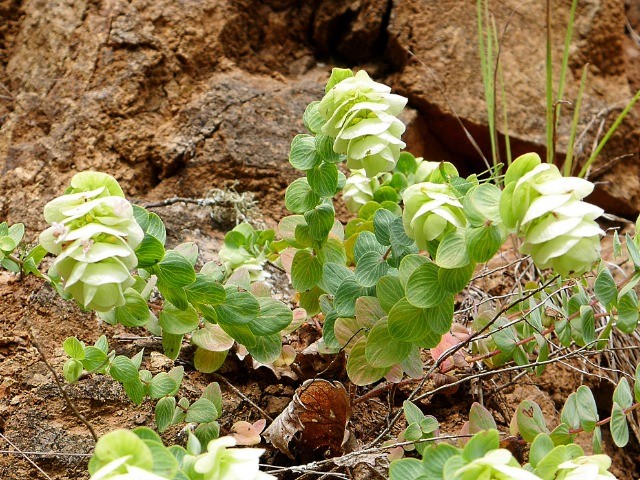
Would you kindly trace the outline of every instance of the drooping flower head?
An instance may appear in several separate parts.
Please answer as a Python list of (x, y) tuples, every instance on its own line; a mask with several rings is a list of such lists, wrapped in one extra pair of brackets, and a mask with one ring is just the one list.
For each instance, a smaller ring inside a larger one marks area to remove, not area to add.
[(379, 187), (380, 183), (376, 178), (369, 178), (363, 170), (352, 170), (350, 175), (347, 179), (342, 194), (347, 207), (350, 212), (357, 213), (363, 205), (374, 199), (374, 190)]
[(488, 480), (543, 480), (534, 474), (523, 469), (508, 450), (504, 449), (498, 449), (488, 452), (483, 456), (472, 461), (453, 472), (453, 478), (456, 480), (475, 480), (479, 479)]
[(106, 434), (98, 440), (92, 457), (89, 463), (89, 470), (92, 480), (161, 480), (164, 478), (152, 473), (153, 465), (153, 456), (151, 451), (142, 439), (132, 432), (124, 429), (119, 429)]
[(259, 471), (259, 457), (264, 453), (264, 449), (248, 448), (231, 448), (236, 446), (236, 439), (230, 436), (226, 436), (210, 441), (207, 447), (207, 452), (197, 456), (193, 464), (193, 471), (201, 475), (197, 478), (204, 480), (276, 480), (274, 476)]
[(63, 281), (64, 290), (70, 294), (85, 308), (103, 312), (124, 304), (123, 291), (134, 283), (130, 271), (138, 265), (134, 250), (142, 241), (144, 233), (135, 220), (132, 206), (126, 199), (116, 180), (107, 174), (96, 172), (83, 172), (74, 176), (65, 194), (49, 202), (44, 209), (44, 218), (51, 226), (40, 234), (39, 242), (49, 252), (57, 256), (49, 272), (59, 275)]
[(555, 480), (604, 480), (617, 479), (614, 475), (607, 470), (611, 467), (612, 462), (609, 456), (602, 454), (596, 454), (598, 455), (583, 456), (561, 463), (558, 467), (559, 473)]
[(397, 117), (407, 103), (407, 98), (391, 93), (388, 86), (373, 81), (364, 70), (360, 70), (354, 75), (349, 71), (335, 69), (331, 77), (340, 76), (346, 77), (330, 87), (318, 106), (318, 110), (325, 122), (322, 128), (323, 133), (335, 139), (333, 148), (336, 153), (347, 154), (347, 167), (351, 169), (364, 169), (367, 176), (372, 177), (380, 173), (392, 170), (405, 143), (400, 138), (406, 127)]
[(551, 164), (542, 164), (538, 155), (533, 153), (521, 156), (511, 165), (505, 179), (505, 189), (500, 200), (500, 213), (506, 227), (523, 237), (524, 241), (521, 252), (532, 256), (534, 262), (540, 269), (551, 268), (563, 276), (580, 275), (590, 270), (594, 262), (599, 258), (600, 246), (600, 236), (605, 234), (595, 221), (604, 211), (600, 208), (581, 200), (593, 191), (594, 185), (585, 179), (573, 177), (563, 177), (556, 166)]
[(421, 249), (427, 249), (428, 242), (435, 240), (440, 240), (449, 232), (466, 225), (466, 218), (463, 211), (463, 206), (452, 191), (450, 186), (446, 184), (423, 182), (408, 187), (403, 194), (404, 209), (402, 218), (405, 230), (408, 236), (416, 241), (417, 246)]

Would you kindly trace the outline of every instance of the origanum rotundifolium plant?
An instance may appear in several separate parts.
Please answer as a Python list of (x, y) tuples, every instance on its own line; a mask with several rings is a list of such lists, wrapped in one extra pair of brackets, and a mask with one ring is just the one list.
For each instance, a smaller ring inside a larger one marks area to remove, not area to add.
[[(584, 201), (594, 185), (584, 178), (566, 177), (532, 152), (514, 160), (501, 178), (498, 167), (484, 175), (461, 176), (453, 164), (426, 160), (402, 151), (405, 126), (398, 118), (408, 101), (362, 72), (334, 68), (322, 99), (308, 105), (303, 117), (308, 133), (297, 135), (292, 142), (288, 161), (305, 175), (288, 186), (284, 202), (291, 215), (281, 220), (276, 231), (255, 229), (248, 224), (239, 225), (226, 235), (219, 262), (198, 265), (198, 246), (187, 242), (167, 250), (165, 226), (158, 215), (128, 202), (114, 177), (96, 171), (76, 174), (66, 192), (46, 205), (44, 215), (50, 226), (39, 237), (40, 244), (27, 252), (21, 245), (24, 226), (0, 224), (0, 259), (4, 268), (21, 273), (33, 273), (46, 279), (66, 298), (73, 298), (83, 309), (95, 311), (104, 323), (144, 328), (161, 339), (164, 354), (176, 360), (184, 343), (194, 344), (193, 367), (206, 374), (219, 369), (236, 342), (260, 364), (282, 363), (282, 335), (293, 321), (290, 307), (272, 297), (263, 280), (267, 260), (286, 271), (297, 294), (298, 311), (322, 321), (322, 338), (317, 349), (323, 353), (345, 352), (347, 377), (357, 386), (424, 376), (423, 351), (429, 350), (441, 378), (480, 363), (491, 369), (511, 362), (541, 375), (553, 354), (550, 344), (587, 349), (605, 349), (614, 329), (627, 334), (635, 330), (640, 315), (634, 287), (640, 280), (640, 253), (635, 239), (627, 235), (624, 243), (635, 272), (619, 284), (599, 257), (602, 230), (596, 222), (603, 210)], [(166, 448), (152, 430), (117, 431), (100, 439), (89, 467), (93, 479), (108, 478), (191, 479), (270, 478), (256, 468), (261, 450), (234, 449), (231, 437), (219, 437), (219, 387), (211, 385), (195, 403), (179, 395), (182, 368), (154, 374), (143, 368), (143, 351), (131, 358), (111, 352), (104, 336), (92, 347), (71, 336), (65, 343), (65, 379), (74, 383), (91, 374), (107, 374), (119, 382), (134, 403), (156, 399), (156, 425), (160, 433), (171, 425), (186, 422), (193, 430), (186, 450), (177, 446)], [(510, 433), (530, 445), (530, 462), (523, 467), (501, 444), (496, 425), (487, 419), (468, 431), (473, 435), (466, 445), (427, 444), (437, 436), (438, 422), (405, 405), (408, 426), (401, 439), (414, 443), (423, 460), (403, 459), (392, 464), (391, 479), (436, 478), (538, 479), (610, 478), (608, 456), (587, 456), (572, 440), (577, 431), (593, 432), (595, 453), (600, 450), (600, 426), (609, 421), (616, 445), (628, 443), (627, 414), (640, 405), (637, 386), (632, 395), (626, 380), (617, 386), (611, 418), (600, 421), (590, 389), (582, 387), (567, 400), (560, 425), (550, 433), (538, 406), (528, 404), (517, 411)], [(509, 239), (537, 266), (539, 282), (524, 283), (505, 306), (499, 303), (474, 310), (467, 326), (455, 323), (456, 296), (467, 289), (479, 265), (491, 260)], [(344, 224), (336, 218), (334, 200), (340, 193), (354, 217)], [(46, 275), (37, 269), (46, 252), (54, 256)], [(622, 244), (616, 232), (613, 244), (616, 257), (622, 254)], [(340, 166), (344, 161), (351, 172), (347, 178)], [(470, 358), (455, 354), (463, 346)]]
[(145, 427), (132, 430), (115, 430), (101, 437), (97, 443), (89, 465), (91, 480), (164, 480), (168, 479), (195, 480), (276, 480), (274, 476), (259, 471), (259, 457), (264, 453), (264, 449), (250, 448), (236, 448), (236, 439), (228, 435), (209, 441), (204, 447), (195, 435), (190, 434), (186, 448), (176, 445), (166, 447), (156, 433)]
[(44, 218), (51, 226), (39, 235), (39, 244), (56, 257), (48, 274), (62, 279), (64, 292), (69, 294), (85, 308), (101, 312), (125, 305), (124, 291), (136, 282), (130, 272), (139, 264), (134, 251), (143, 240), (144, 232), (134, 217), (132, 205), (125, 199), (122, 189), (112, 176), (97, 172), (81, 172), (73, 177), (71, 184), (64, 195), (49, 202), (44, 209)]

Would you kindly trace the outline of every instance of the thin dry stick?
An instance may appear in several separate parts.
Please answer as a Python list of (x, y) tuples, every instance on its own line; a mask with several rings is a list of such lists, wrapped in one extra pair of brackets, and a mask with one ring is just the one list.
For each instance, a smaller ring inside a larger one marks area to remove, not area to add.
[(14, 444), (4, 435), (0, 431), (0, 438), (4, 439), (12, 448), (14, 448), (16, 452), (22, 456), (33, 466), (46, 478), (49, 480), (52, 480), (50, 476), (43, 470), (32, 460)]
[(212, 376), (217, 380), (221, 381), (233, 391), (237, 395), (242, 399), (248, 403), (258, 411), (265, 418), (272, 422), (275, 420), (269, 415), (260, 407), (254, 402), (245, 395), (230, 382), (226, 378), (221, 375), (216, 373), (212, 373)]
[(80, 421), (86, 426), (94, 440), (96, 443), (98, 441), (98, 437), (94, 429), (87, 419), (80, 413), (76, 406), (72, 401), (63, 387), (55, 371), (48, 361), (41, 347), (38, 342), (32, 327), (31, 329), (32, 343), (40, 355), (46, 366), (53, 376), (54, 380), (66, 403)]
[(73, 457), (91, 457), (93, 454), (85, 453), (75, 453), (52, 451), (28, 451), (4, 450), (0, 450), (0, 454), (19, 455), (45, 456), (50, 456)]
[[(348, 453), (341, 456), (329, 459), (311, 462), (303, 465), (288, 467), (275, 467), (271, 465), (261, 465), (262, 467), (271, 468), (268, 473), (273, 474), (279, 474), (289, 472), (305, 472), (314, 471), (332, 464), (340, 466), (349, 464), (352, 459), (366, 455), (379, 454), (397, 447), (402, 446), (414, 445), (420, 443), (429, 443), (450, 440), (457, 440), (463, 438), (471, 438), (472, 434), (462, 434), (458, 435), (444, 435), (432, 438), (425, 438), (415, 441), (407, 441), (373, 447), (364, 447), (363, 449)], [(501, 433), (499, 434), (505, 436), (505, 434)], [(328, 472), (321, 472), (326, 474)]]

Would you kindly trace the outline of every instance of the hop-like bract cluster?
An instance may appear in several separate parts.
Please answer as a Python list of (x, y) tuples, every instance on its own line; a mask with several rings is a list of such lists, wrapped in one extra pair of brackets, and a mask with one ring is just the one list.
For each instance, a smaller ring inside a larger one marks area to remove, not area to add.
[(477, 479), (498, 480), (541, 480), (540, 477), (521, 468), (519, 464), (508, 450), (504, 449), (497, 449), (489, 452), (482, 457), (475, 459), (454, 471), (452, 468), (453, 477), (457, 480), (473, 480)]
[[(369, 177), (392, 170), (405, 143), (400, 138), (406, 127), (397, 117), (407, 103), (407, 98), (391, 93), (388, 86), (373, 81), (366, 72), (361, 70), (353, 76), (348, 76), (332, 86), (320, 102), (317, 110), (325, 121), (321, 132), (335, 139), (333, 148), (336, 153), (347, 154), (347, 167), (351, 169), (364, 169)], [(334, 75), (345, 74), (344, 69), (338, 72), (334, 71)]]
[(359, 211), (361, 207), (374, 198), (374, 190), (379, 187), (379, 181), (374, 178), (369, 178), (363, 170), (352, 170), (351, 175), (347, 178), (345, 186), (343, 190), (343, 198), (349, 211), (355, 213)]
[[(190, 473), (191, 469), (200, 476), (196, 477), (190, 474), (189, 478), (200, 478), (204, 480), (275, 480), (274, 476), (259, 471), (259, 457), (264, 453), (264, 449), (248, 448), (228, 448), (236, 445), (235, 437), (225, 436), (209, 442), (206, 452), (193, 459), (192, 467), (185, 469)], [(191, 459), (186, 459), (186, 463), (191, 463)]]
[(549, 164), (542, 164), (537, 154), (527, 154), (516, 159), (509, 169), (505, 178), (505, 188), (500, 201), (500, 213), (505, 225), (525, 239), (520, 252), (531, 255), (536, 266), (541, 269), (552, 268), (563, 276), (580, 275), (590, 270), (594, 262), (599, 258), (600, 246), (600, 236), (605, 234), (595, 221), (604, 210), (581, 200), (593, 191), (594, 185), (586, 180), (574, 177), (563, 177), (556, 166)]
[(596, 454), (598, 455), (583, 456), (563, 462), (558, 467), (559, 473), (555, 480), (587, 479), (602, 480), (617, 479), (608, 469), (611, 467), (612, 462), (609, 456), (602, 454)]
[(72, 295), (85, 308), (103, 312), (125, 304), (124, 290), (134, 284), (130, 271), (138, 265), (134, 250), (142, 241), (144, 234), (134, 218), (132, 205), (126, 200), (120, 187), (114, 178), (106, 174), (95, 172), (83, 172), (74, 176), (66, 194), (51, 201), (44, 208), (45, 219), (51, 226), (39, 235), (40, 244), (48, 251), (57, 256), (49, 272), (62, 278), (65, 291)]
[(466, 225), (466, 218), (463, 211), (463, 206), (447, 184), (424, 182), (410, 186), (404, 191), (403, 198), (404, 206), (403, 219), (404, 229), (408, 236), (416, 241), (417, 246), (421, 249), (427, 249), (428, 242), (435, 240), (440, 240), (449, 232)]

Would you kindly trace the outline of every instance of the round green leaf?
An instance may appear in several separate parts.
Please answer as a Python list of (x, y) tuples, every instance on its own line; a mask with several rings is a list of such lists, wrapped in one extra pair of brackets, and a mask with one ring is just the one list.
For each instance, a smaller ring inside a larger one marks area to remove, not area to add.
[(307, 180), (312, 190), (321, 197), (332, 197), (335, 195), (338, 185), (338, 170), (335, 164), (323, 162), (307, 172)]
[(75, 337), (70, 337), (65, 340), (63, 344), (63, 348), (66, 354), (73, 359), (79, 360), (83, 360), (85, 358), (85, 354), (84, 345)]
[(255, 335), (262, 336), (278, 333), (287, 327), (293, 319), (293, 312), (283, 303), (271, 298), (259, 298), (258, 301), (260, 305), (260, 312), (257, 317), (247, 325)]
[(138, 370), (131, 360), (127, 357), (121, 355), (115, 357), (110, 364), (109, 371), (110, 375), (116, 380), (122, 383), (134, 381), (139, 378), (138, 374)]
[(490, 260), (496, 253), (502, 244), (502, 238), (500, 228), (494, 224), (489, 225), (483, 225), (479, 227), (472, 227), (467, 230), (466, 239), (469, 256), (473, 261), (480, 263)]
[(310, 210), (320, 203), (320, 196), (312, 190), (306, 178), (299, 178), (290, 184), (285, 193), (285, 205), (287, 209), (293, 213), (297, 213), (302, 214), (309, 210)]
[(215, 406), (211, 401), (205, 398), (200, 398), (189, 407), (186, 413), (185, 421), (188, 423), (205, 423), (213, 421), (219, 416)]
[(306, 221), (308, 225), (310, 238), (319, 242), (323, 242), (327, 237), (333, 227), (335, 215), (332, 204), (323, 203), (308, 211), (304, 215)]
[(409, 354), (412, 347), (411, 343), (400, 340), (391, 336), (387, 327), (387, 319), (382, 319), (375, 324), (368, 334), (365, 350), (365, 355), (367, 363), (373, 367), (381, 368), (390, 367), (403, 361)]
[(321, 160), (320, 156), (317, 154), (314, 135), (300, 134), (294, 137), (291, 144), (289, 156), (289, 161), (293, 167), (299, 170), (305, 171), (309, 170), (318, 164)]
[(215, 307), (214, 306), (219, 323), (224, 327), (226, 325), (243, 325), (249, 323), (259, 315), (260, 307), (258, 301), (251, 293), (238, 291), (237, 287), (229, 286), (225, 286), (226, 298), (223, 303)]
[(311, 132), (316, 134), (320, 132), (325, 122), (320, 113), (318, 109), (319, 101), (314, 101), (309, 104), (305, 110), (303, 117), (303, 121), (306, 128)]
[(211, 351), (201, 348), (197, 348), (194, 357), (194, 365), (197, 370), (204, 373), (210, 373), (214, 372), (220, 368), (226, 359), (228, 351), (227, 350), (221, 351)]
[(262, 336), (256, 336), (256, 344), (251, 347), (247, 347), (248, 351), (257, 362), (264, 364), (268, 364), (272, 363), (280, 356), (282, 349), (282, 341), (279, 333)]
[(629, 430), (626, 415), (620, 405), (614, 401), (611, 418), (610, 427), (611, 434), (614, 442), (619, 448), (625, 447), (629, 440)]
[(438, 247), (435, 260), (438, 266), (447, 269), (454, 269), (463, 267), (469, 264), (470, 261), (467, 253), (466, 242), (464, 231), (460, 230), (457, 230), (450, 233), (443, 238)]
[(160, 399), (156, 405), (155, 412), (155, 419), (158, 432), (162, 433), (171, 425), (173, 417), (175, 412), (176, 406), (176, 401), (174, 397), (165, 397)]
[(361, 256), (357, 263), (355, 271), (355, 280), (361, 284), (362, 286), (369, 287), (376, 285), (380, 278), (388, 272), (389, 266), (383, 256), (374, 250), (366, 253)]
[(428, 308), (433, 307), (443, 302), (450, 293), (445, 290), (442, 286), (439, 279), (439, 267), (432, 262), (428, 262), (418, 267), (411, 275), (408, 279), (406, 287), (406, 297), (409, 302), (416, 307), (423, 308)]
[(410, 342), (419, 340), (427, 336), (431, 331), (428, 321), (425, 317), (425, 310), (417, 307), (408, 302), (407, 298), (403, 298), (391, 308), (388, 317), (388, 329), (391, 336), (399, 340)]
[(173, 378), (165, 372), (161, 372), (151, 379), (149, 383), (149, 396), (152, 398), (160, 398), (169, 395), (173, 395), (177, 390), (179, 386)]
[(63, 367), (63, 371), (64, 377), (67, 382), (72, 383), (76, 382), (80, 377), (83, 371), (83, 365), (80, 361), (73, 358), (69, 358), (65, 363)]
[(469, 283), (475, 271), (476, 263), (472, 262), (462, 267), (453, 269), (441, 268), (438, 273), (438, 276), (443, 288), (448, 292), (455, 293), (461, 292)]
[(155, 266), (154, 271), (158, 277), (158, 280), (174, 287), (183, 287), (192, 283), (196, 280), (196, 275), (194, 269), (189, 260), (182, 255), (174, 251), (168, 251), (160, 262)]
[(200, 273), (196, 275), (196, 281), (184, 288), (188, 301), (195, 305), (201, 304), (212, 305), (217, 305), (225, 301), (226, 295), (224, 287), (220, 284), (211, 276)]
[(292, 283), (294, 288), (299, 291), (302, 292), (309, 290), (315, 286), (322, 279), (323, 268), (318, 258), (309, 251), (307, 250), (298, 250), (293, 259), (291, 270)]
[(381, 277), (376, 285), (376, 295), (383, 309), (388, 313), (395, 304), (404, 297), (404, 289), (397, 276), (386, 275)]
[(158, 318), (159, 323), (163, 330), (170, 334), (179, 335), (190, 333), (198, 327), (200, 320), (197, 312), (194, 307), (189, 305), (187, 309), (181, 310), (170, 304), (165, 304), (165, 305)]
[(370, 384), (380, 379), (390, 371), (390, 367), (378, 368), (371, 366), (366, 359), (366, 338), (362, 338), (356, 342), (351, 351), (347, 360), (347, 373), (350, 380), (356, 385), (361, 386)]

